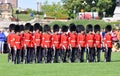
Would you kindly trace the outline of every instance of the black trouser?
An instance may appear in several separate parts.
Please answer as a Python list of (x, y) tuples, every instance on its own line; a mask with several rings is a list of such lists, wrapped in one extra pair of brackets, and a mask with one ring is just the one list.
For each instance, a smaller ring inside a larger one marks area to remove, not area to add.
[(17, 64), (21, 64), (20, 63), (21, 51), (19, 50), (16, 51), (16, 57), (15, 62), (15, 64), (17, 59)]
[(77, 49), (76, 48), (72, 48), (72, 53), (70, 49), (70, 51), (71, 55), (70, 53), (71, 57), (71, 62), (75, 62), (76, 58), (76, 51)]
[(81, 48), (81, 51), (79, 48), (77, 51), (77, 57), (79, 61), (80, 59), (80, 62), (84, 62), (84, 56), (85, 48)]
[(27, 47), (27, 51), (26, 49), (25, 54), (27, 53), (26, 60), (27, 63), (30, 63), (30, 56), (31, 48), (29, 47)]
[(62, 57), (63, 62), (67, 62), (67, 60), (71, 61), (71, 56), (72, 52), (71, 51), (67, 49), (68, 50), (63, 50), (61, 51)]
[(100, 58), (101, 48), (97, 48), (97, 51), (95, 51), (96, 53), (97, 58), (97, 62), (100, 62)]
[(111, 60), (111, 55), (112, 49), (110, 48), (107, 49), (109, 50), (105, 50), (105, 56), (106, 62), (110, 62)]
[(21, 61), (22, 63), (24, 58), (25, 52), (24, 48), (23, 47), (21, 50)]
[(54, 62), (58, 63), (58, 59), (61, 53), (60, 54), (60, 49), (56, 49), (55, 51), (53, 50), (52, 54), (52, 58), (54, 55)]
[(86, 57), (89, 62), (93, 62), (94, 60), (94, 48), (88, 48), (86, 51)]
[(34, 58), (34, 48), (32, 46), (30, 49), (30, 62), (33, 62)]
[(15, 48), (11, 47), (11, 51), (9, 48), (8, 59), (8, 63), (10, 60), (12, 56), (12, 63), (15, 59), (14, 58), (14, 52), (15, 54), (14, 49)]
[(38, 63), (42, 62), (42, 49), (39, 45), (39, 47), (37, 47), (36, 51), (37, 61)]
[(43, 53), (44, 58), (44, 62), (50, 63), (51, 61), (52, 56), (51, 53), (51, 48), (46, 48), (48, 49), (44, 48)]
[(60, 51), (60, 55), (61, 61), (66, 62), (66, 57), (68, 56), (67, 52), (68, 54), (68, 50), (61, 49)]

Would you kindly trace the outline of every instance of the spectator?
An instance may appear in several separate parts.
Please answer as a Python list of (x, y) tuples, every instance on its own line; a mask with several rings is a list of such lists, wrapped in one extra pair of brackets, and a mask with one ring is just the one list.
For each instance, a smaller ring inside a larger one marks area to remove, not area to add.
[(105, 33), (105, 29), (102, 29), (101, 33), (102, 39), (104, 39)]
[(116, 30), (114, 29), (113, 28), (112, 34), (112, 38), (113, 42), (117, 42), (118, 41), (117, 36)]
[(103, 44), (105, 33), (105, 29), (102, 29), (101, 33), (102, 41), (102, 49), (103, 53), (105, 49), (104, 46), (104, 42)]
[(118, 41), (118, 45), (119, 51), (120, 53), (120, 28), (117, 35)]
[(116, 29), (113, 29), (112, 34), (111, 32), (112, 36), (113, 46), (112, 50), (113, 52), (117, 52), (118, 49), (117, 42), (118, 41), (117, 36)]
[(0, 51), (3, 55), (4, 47), (4, 43), (6, 39), (6, 37), (3, 31), (4, 30), (0, 30)]

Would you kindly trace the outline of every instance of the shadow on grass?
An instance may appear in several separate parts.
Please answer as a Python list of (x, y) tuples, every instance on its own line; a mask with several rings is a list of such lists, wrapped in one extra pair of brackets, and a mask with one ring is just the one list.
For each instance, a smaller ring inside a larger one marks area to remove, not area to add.
[(120, 62), (120, 60), (113, 60), (110, 62)]

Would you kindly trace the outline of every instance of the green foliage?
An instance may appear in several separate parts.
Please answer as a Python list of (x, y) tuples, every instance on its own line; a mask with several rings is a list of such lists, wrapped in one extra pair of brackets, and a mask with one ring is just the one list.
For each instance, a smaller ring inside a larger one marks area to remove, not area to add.
[(54, 24), (58, 24), (59, 26), (66, 25), (67, 25), (67, 22), (55, 21), (52, 22), (48, 25), (53, 26)]
[(64, 23), (65, 24), (69, 26), (69, 24), (73, 23), (77, 24), (75, 25), (81, 24), (85, 26), (89, 24), (95, 25), (98, 24), (102, 27), (100, 28), (105, 28), (106, 25), (111, 23), (107, 23), (101, 20), (69, 20), (71, 21), (63, 22), (59, 21), (55, 21), (51, 23), (50, 24), (50, 25), (59, 24), (61, 27)]
[(104, 55), (105, 54), (101, 53), (101, 61), (103, 62), (96, 63), (98, 62), (94, 63), (66, 63), (50, 64), (21, 64), (15, 65), (11, 63), (8, 63), (7, 61), (7, 57), (9, 56), (5, 55), (0, 55), (0, 75), (3, 76), (80, 76), (78, 75), (83, 76), (120, 76), (120, 70), (119, 72), (120, 66), (119, 68), (120, 62), (120, 53), (116, 52), (117, 53), (112, 53), (112, 62), (108, 63), (102, 61), (104, 61)]
[(54, 3), (51, 5), (49, 5), (47, 1), (46, 1), (42, 7), (43, 12), (47, 14), (46, 15), (51, 17), (58, 18), (68, 18), (68, 16), (66, 10), (67, 9), (64, 9), (62, 5), (58, 2), (59, 3)]
[[(62, 0), (62, 1), (64, 4), (63, 5), (65, 9), (66, 9), (68, 14), (69, 14), (70, 18), (72, 16), (74, 9), (76, 12), (76, 13), (80, 12), (81, 9), (85, 9), (83, 10), (89, 12), (93, 11), (100, 12), (104, 12), (110, 9), (114, 4), (113, 2), (112, 4), (112, 0), (95, 0), (93, 1), (95, 1), (95, 4), (92, 4), (92, 2), (93, 0), (66, 0)], [(83, 5), (82, 3), (85, 1), (86, 1), (87, 4)], [(102, 16), (101, 14), (100, 16)], [(113, 11), (112, 10), (112, 12), (113, 12)]]

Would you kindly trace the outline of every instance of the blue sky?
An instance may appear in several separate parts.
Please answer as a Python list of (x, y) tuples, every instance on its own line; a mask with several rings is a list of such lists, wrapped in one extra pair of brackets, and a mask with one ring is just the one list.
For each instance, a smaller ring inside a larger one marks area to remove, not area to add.
[[(18, 7), (25, 8), (31, 8), (36, 10), (37, 6), (38, 5), (36, 5), (38, 0), (23, 0), (18, 0)], [(50, 5), (52, 2), (60, 2), (60, 0), (47, 0), (48, 1)], [(43, 3), (46, 1), (46, 0), (40, 0), (39, 1)]]

